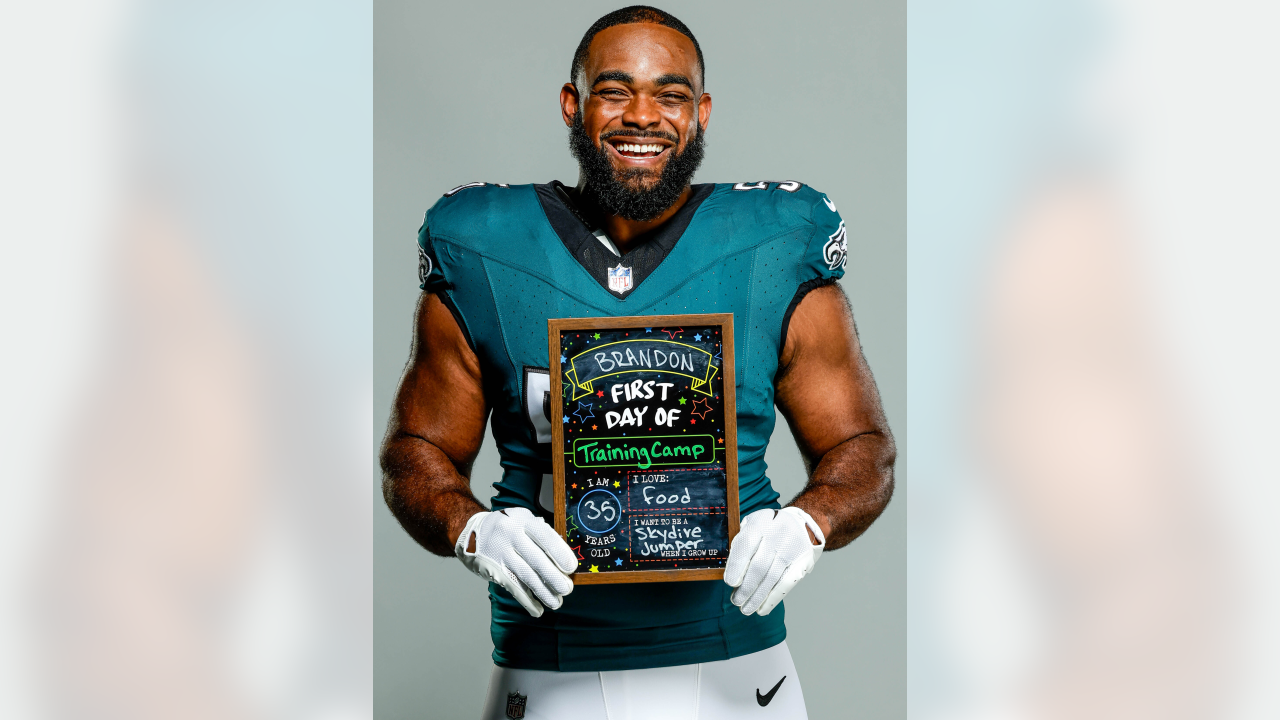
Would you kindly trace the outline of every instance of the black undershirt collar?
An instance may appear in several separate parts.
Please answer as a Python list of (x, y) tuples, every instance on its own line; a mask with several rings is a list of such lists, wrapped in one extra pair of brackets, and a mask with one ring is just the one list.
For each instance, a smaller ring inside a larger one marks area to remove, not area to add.
[(604, 246), (593, 233), (598, 227), (599, 211), (576, 190), (557, 181), (534, 186), (539, 200), (550, 223), (568, 251), (602, 287), (618, 298), (625, 298), (657, 268), (674, 247), (691, 221), (698, 207), (714, 190), (714, 184), (694, 184), (688, 200), (668, 221), (633, 240), (629, 250), (619, 258)]

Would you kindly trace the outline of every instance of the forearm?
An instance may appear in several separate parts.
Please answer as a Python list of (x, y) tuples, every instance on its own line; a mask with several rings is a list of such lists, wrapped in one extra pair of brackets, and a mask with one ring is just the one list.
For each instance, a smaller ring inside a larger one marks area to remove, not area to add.
[(811, 515), (824, 531), (827, 550), (833, 550), (842, 547), (861, 535), (883, 511), (891, 497), (894, 485), (893, 468), (897, 453), (892, 438), (887, 432), (872, 431), (850, 438), (826, 453), (812, 470), (807, 486), (791, 503)]
[(421, 437), (398, 433), (386, 441), (381, 456), (384, 498), (390, 510), (410, 536), (427, 550), (440, 556), (453, 556), (455, 541), (470, 517), (486, 509), (471, 492), (469, 478), (450, 459), (436, 446)]

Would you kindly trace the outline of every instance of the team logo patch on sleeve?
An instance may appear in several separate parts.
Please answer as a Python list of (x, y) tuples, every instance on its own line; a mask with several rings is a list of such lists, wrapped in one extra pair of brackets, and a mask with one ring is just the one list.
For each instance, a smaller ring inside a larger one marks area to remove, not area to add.
[(431, 258), (420, 245), (418, 249), (419, 259), (418, 276), (421, 285), (425, 283), (433, 268), (433, 264)]
[(842, 220), (836, 231), (830, 235), (823, 248), (823, 258), (831, 270), (844, 267), (847, 259), (847, 236), (845, 224)]
[(608, 268), (608, 286), (611, 291), (621, 294), (628, 292), (632, 287), (632, 269), (624, 266), (620, 263), (618, 266)]
[(506, 717), (515, 720), (519, 720), (525, 717), (525, 710), (528, 696), (513, 692), (507, 695)]

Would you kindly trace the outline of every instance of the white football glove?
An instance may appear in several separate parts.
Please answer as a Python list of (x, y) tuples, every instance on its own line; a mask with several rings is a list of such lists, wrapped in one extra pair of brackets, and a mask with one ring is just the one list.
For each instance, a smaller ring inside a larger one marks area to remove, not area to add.
[[(817, 522), (804, 511), (796, 507), (787, 507), (780, 510), (765, 509), (754, 512), (743, 519), (739, 532), (732, 542), (724, 577), (725, 582), (736, 589), (730, 599), (746, 616), (758, 611), (761, 616), (768, 615), (791, 589), (814, 567), (825, 547), (825, 538)], [(811, 530), (820, 544), (814, 545), (806, 529)]]
[[(469, 570), (484, 579), (502, 585), (534, 618), (543, 615), (544, 605), (554, 610), (562, 606), (562, 598), (573, 590), (573, 584), (568, 575), (577, 569), (576, 555), (563, 539), (542, 519), (524, 508), (509, 508), (503, 511), (477, 513), (469, 519), (455, 545), (455, 554)], [(475, 537), (475, 553), (466, 551), (473, 533)]]

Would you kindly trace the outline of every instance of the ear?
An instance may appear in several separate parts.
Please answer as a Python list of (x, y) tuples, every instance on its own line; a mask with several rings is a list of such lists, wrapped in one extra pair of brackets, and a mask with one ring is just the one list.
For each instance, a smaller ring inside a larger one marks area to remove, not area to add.
[(699, 124), (704, 130), (709, 122), (712, 106), (712, 97), (708, 94), (703, 92), (698, 101), (698, 118)]
[(572, 126), (573, 118), (578, 111), (580, 98), (577, 89), (573, 83), (567, 83), (560, 89), (560, 103), (562, 114), (562, 118), (566, 126)]

